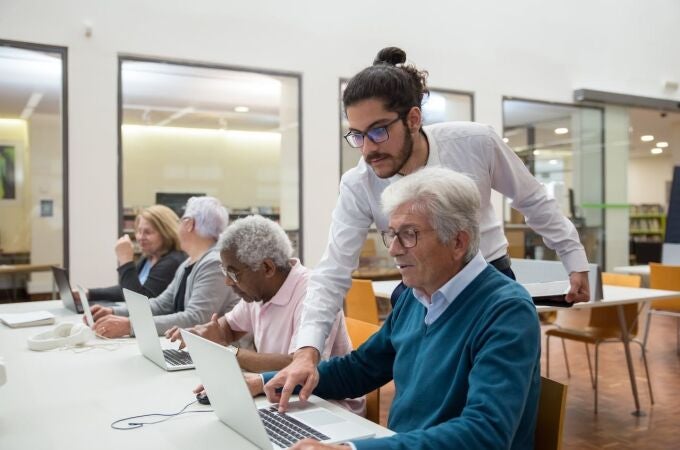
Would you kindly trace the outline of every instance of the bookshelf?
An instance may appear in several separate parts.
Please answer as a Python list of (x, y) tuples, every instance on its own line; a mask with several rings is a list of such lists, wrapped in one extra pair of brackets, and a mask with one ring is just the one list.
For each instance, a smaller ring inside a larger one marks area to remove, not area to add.
[(629, 218), (630, 224), (629, 228), (630, 240), (630, 264), (646, 264), (650, 262), (660, 262), (662, 245), (666, 227), (666, 216), (662, 204), (641, 204), (637, 205), (630, 205), (630, 211)]

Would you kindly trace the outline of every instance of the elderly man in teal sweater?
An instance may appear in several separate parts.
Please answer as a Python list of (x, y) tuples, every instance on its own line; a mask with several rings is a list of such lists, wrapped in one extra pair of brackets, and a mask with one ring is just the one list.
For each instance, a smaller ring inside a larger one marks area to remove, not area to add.
[[(426, 168), (392, 183), (382, 194), (382, 206), (389, 218), (389, 229), (381, 236), (409, 288), (401, 296), (380, 330), (355, 351), (320, 364), (318, 368), (319, 383), (313, 393), (323, 398), (334, 399), (359, 397), (394, 379), (395, 395), (389, 414), (388, 426), (396, 435), (330, 446), (309, 440), (299, 442), (294, 449), (341, 448), (378, 449), (532, 449), (540, 386), (540, 329), (536, 311), (530, 296), (521, 286), (486, 263), (479, 250), (479, 193), (473, 181), (466, 176), (443, 168)], [(275, 378), (265, 389), (271, 401), (279, 401), (282, 392), (292, 392), (293, 386), (277, 386)], [(303, 400), (309, 394), (301, 391)]]

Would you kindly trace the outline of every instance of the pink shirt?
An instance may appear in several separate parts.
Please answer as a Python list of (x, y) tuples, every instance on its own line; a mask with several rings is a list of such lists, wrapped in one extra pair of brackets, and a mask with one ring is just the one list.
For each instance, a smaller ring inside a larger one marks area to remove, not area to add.
[[(295, 351), (295, 340), (299, 328), (304, 299), (306, 294), (307, 284), (311, 271), (302, 265), (297, 259), (293, 259), (291, 269), (285, 281), (277, 293), (267, 303), (257, 302), (248, 303), (242, 300), (229, 312), (225, 314), (226, 320), (232, 330), (252, 333), (256, 351), (263, 353), (276, 353), (289, 354)], [(347, 332), (342, 310), (337, 315), (330, 334), (325, 343), (322, 359), (327, 359), (332, 356), (342, 356), (352, 351), (352, 345)], [(364, 398), (359, 399), (349, 399), (340, 403), (360, 415), (365, 415)]]

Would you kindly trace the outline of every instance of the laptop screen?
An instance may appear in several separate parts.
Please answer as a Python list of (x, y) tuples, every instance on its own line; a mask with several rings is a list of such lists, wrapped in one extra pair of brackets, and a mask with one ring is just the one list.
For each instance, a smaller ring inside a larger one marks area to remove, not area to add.
[(52, 268), (53, 275), (57, 285), (63, 304), (66, 308), (78, 313), (83, 313), (82, 305), (74, 299), (68, 279), (67, 270), (54, 266)]

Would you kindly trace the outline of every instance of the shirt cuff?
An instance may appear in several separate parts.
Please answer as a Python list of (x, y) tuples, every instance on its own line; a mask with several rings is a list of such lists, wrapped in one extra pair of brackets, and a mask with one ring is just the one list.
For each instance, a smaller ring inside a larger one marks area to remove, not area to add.
[(321, 355), (323, 351), (326, 338), (320, 330), (314, 326), (306, 326), (303, 324), (298, 332), (295, 346), (295, 350), (305, 347), (313, 347), (317, 349)]
[(560, 259), (566, 270), (569, 275), (573, 272), (589, 272), (589, 267), (587, 258), (583, 249), (580, 249), (564, 255), (560, 255)]

